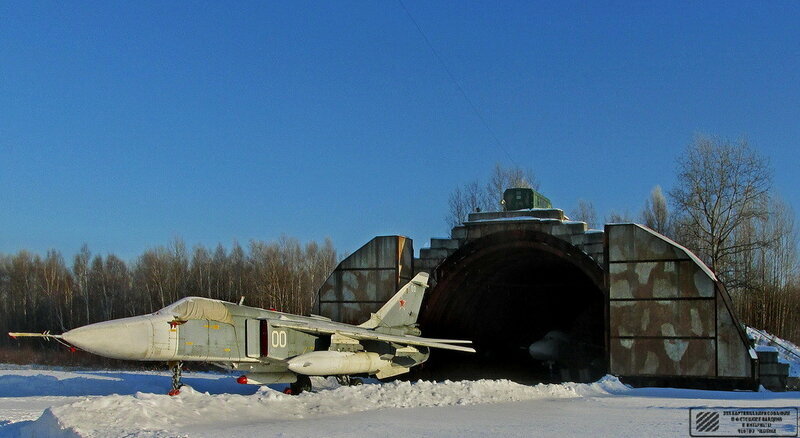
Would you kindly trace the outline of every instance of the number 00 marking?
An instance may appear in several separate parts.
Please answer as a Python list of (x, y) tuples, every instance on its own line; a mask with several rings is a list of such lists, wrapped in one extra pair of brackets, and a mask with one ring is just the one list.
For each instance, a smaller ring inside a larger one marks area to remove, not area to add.
[(286, 331), (280, 330), (273, 330), (271, 334), (271, 343), (272, 347), (284, 348), (287, 344), (287, 335)]

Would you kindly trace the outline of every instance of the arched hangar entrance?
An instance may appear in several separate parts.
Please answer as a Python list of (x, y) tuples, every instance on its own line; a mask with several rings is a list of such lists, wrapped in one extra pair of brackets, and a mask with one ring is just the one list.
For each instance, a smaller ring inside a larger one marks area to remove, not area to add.
[(436, 350), (425, 364), (412, 370), (406, 378), (452, 379), (467, 378), (509, 378), (523, 382), (571, 380), (589, 381), (608, 372), (632, 383), (722, 388), (751, 388), (759, 382), (758, 358), (732, 308), (730, 297), (712, 272), (689, 250), (639, 224), (607, 224), (603, 232), (587, 229), (585, 223), (567, 221), (560, 210), (536, 209), (528, 211), (472, 213), (469, 221), (453, 229), (449, 239), (434, 238), (415, 258), (411, 239), (401, 236), (378, 236), (344, 259), (319, 289), (313, 313), (353, 325), (365, 321), (418, 272), (428, 272), (431, 277), (419, 320), (423, 336), (473, 340), (478, 351), (477, 355)]
[[(477, 352), (474, 356), (438, 350), (417, 374), (426, 378), (508, 378), (519, 381), (589, 381), (605, 374), (607, 367), (605, 289), (603, 268), (581, 250), (550, 234), (527, 229), (494, 233), (467, 243), (446, 259), (432, 272), (431, 284), (420, 319), (420, 326), (425, 336), (473, 340)], [(534, 352), (528, 350), (535, 343)]]

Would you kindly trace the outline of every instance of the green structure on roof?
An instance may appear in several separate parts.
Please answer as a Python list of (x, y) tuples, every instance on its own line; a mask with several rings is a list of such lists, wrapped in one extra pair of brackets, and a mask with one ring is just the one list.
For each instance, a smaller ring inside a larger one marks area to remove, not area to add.
[(549, 199), (531, 188), (510, 188), (504, 191), (502, 203), (505, 211), (519, 210), (537, 208), (552, 208), (552, 204)]

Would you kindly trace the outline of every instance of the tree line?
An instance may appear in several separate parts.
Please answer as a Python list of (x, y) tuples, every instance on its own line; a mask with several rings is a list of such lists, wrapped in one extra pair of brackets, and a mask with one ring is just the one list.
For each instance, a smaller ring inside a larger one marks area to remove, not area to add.
[[(181, 239), (176, 239), (168, 245), (147, 250), (132, 262), (127, 263), (113, 254), (92, 254), (86, 245), (68, 261), (57, 250), (50, 250), (43, 257), (23, 250), (11, 255), (0, 255), (0, 330), (36, 332), (51, 330), (55, 333), (91, 323), (153, 312), (185, 296), (197, 296), (235, 302), (244, 297), (245, 304), (306, 315), (312, 307), (315, 293), (339, 261), (330, 238), (320, 244), (312, 241), (303, 245), (296, 238), (282, 237), (276, 242), (251, 241), (245, 249), (235, 241), (229, 250), (220, 245), (213, 249), (198, 245), (189, 250)], [(11, 341), (4, 335), (5, 344)]]
[[(639, 222), (692, 250), (714, 271), (731, 295), (738, 316), (745, 324), (762, 329), (800, 344), (800, 267), (798, 252), (798, 233), (795, 227), (795, 215), (790, 206), (780, 199), (772, 186), (773, 173), (768, 160), (752, 148), (745, 139), (736, 141), (699, 134), (676, 158), (675, 167), (676, 182), (665, 194), (660, 186), (654, 187), (637, 216), (628, 210), (614, 211), (604, 219), (606, 223)], [(498, 209), (503, 187), (538, 187), (531, 171), (514, 166), (510, 168), (495, 165), (488, 183), (472, 182), (456, 188), (450, 195), (447, 222), (451, 227), (462, 223), (470, 212), (480, 209)], [(568, 212), (569, 218), (586, 222), (590, 228), (602, 227), (591, 200), (579, 199), (576, 206)]]
[(795, 215), (790, 206), (781, 199), (772, 186), (773, 172), (767, 158), (761, 155), (744, 140), (734, 141), (700, 134), (684, 151), (676, 163), (676, 183), (668, 192), (668, 203), (658, 187), (654, 189), (642, 212), (642, 219), (646, 225), (672, 238), (693, 251), (716, 273), (731, 294), (738, 316), (745, 324), (762, 329), (797, 343), (800, 339), (800, 265), (798, 257), (798, 235), (795, 226)]

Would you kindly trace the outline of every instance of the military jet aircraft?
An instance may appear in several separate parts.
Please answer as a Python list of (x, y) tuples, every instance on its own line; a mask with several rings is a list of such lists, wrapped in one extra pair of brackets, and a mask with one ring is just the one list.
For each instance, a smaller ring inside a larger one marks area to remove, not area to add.
[(554, 368), (558, 368), (561, 380), (568, 380), (584, 382), (592, 381), (596, 374), (599, 365), (597, 354), (603, 351), (600, 347), (581, 342), (575, 339), (568, 333), (558, 330), (552, 330), (543, 337), (529, 345), (527, 349), (532, 358), (542, 362), (548, 366), (551, 378), (555, 377)]
[(182, 361), (207, 361), (222, 368), (244, 372), (236, 381), (243, 384), (291, 383), (287, 391), (296, 394), (312, 388), (309, 376), (336, 376), (342, 384), (361, 384), (353, 375), (373, 375), (381, 379), (408, 372), (410, 368), (427, 360), (430, 347), (475, 353), (473, 348), (459, 344), (470, 344), (472, 341), (422, 338), (416, 323), (428, 278), (427, 274), (419, 273), (365, 322), (357, 326), (336, 322), (321, 316), (301, 316), (198, 297), (186, 297), (152, 314), (107, 321), (76, 328), (59, 335), (48, 333), (8, 333), (13, 337), (45, 337), (102, 356), (119, 359), (147, 361), (167, 361), (173, 373), (171, 396), (179, 393)]
[(553, 362), (573, 359), (575, 352), (571, 337), (567, 333), (557, 330), (553, 330), (546, 333), (544, 337), (532, 343), (528, 348), (529, 353), (533, 359), (545, 362)]

